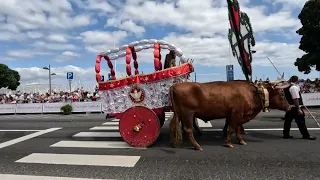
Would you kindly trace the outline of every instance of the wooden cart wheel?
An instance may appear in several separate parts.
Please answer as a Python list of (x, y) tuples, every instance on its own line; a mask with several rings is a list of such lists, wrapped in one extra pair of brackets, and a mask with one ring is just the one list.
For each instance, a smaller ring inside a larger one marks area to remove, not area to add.
[(153, 110), (143, 106), (135, 106), (128, 109), (123, 113), (121, 118), (119, 122), (119, 128), (121, 136), (125, 142), (129, 144), (134, 147), (147, 147), (153, 144), (157, 139), (160, 133), (160, 125), (158, 117)]

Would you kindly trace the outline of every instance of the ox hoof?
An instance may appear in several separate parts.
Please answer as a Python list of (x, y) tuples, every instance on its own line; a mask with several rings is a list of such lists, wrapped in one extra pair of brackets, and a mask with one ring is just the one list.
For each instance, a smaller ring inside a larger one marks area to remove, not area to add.
[(233, 145), (231, 144), (225, 144), (225, 147), (232, 148), (233, 148)]
[(173, 144), (172, 143), (172, 148), (179, 148), (179, 145)]
[(200, 147), (195, 147), (195, 150), (199, 150), (202, 151), (203, 149), (199, 146)]
[(243, 145), (247, 145), (247, 143), (242, 140), (238, 142), (240, 143), (238, 144)]

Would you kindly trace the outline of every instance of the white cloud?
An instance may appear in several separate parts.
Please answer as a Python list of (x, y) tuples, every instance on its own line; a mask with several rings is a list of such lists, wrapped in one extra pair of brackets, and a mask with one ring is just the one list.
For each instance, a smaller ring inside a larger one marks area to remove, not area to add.
[(85, 45), (86, 50), (90, 52), (97, 53), (108, 50), (109, 49), (113, 47), (114, 43), (119, 44), (121, 41), (122, 40), (127, 37), (127, 33), (124, 31), (104, 32), (106, 31), (87, 31), (80, 34)]
[(139, 36), (140, 36), (145, 32), (145, 28), (141, 26), (139, 26), (134, 22), (131, 20), (126, 20), (122, 22), (118, 22), (117, 19), (113, 18), (109, 18), (111, 19), (108, 19), (106, 26), (113, 26), (118, 28), (122, 30), (126, 30), (126, 31), (134, 33)]
[(284, 8), (290, 10), (288, 9), (298, 8), (302, 8), (307, 1), (308, 0), (271, 0), (275, 3), (282, 4)]
[[(207, 66), (224, 66), (231, 61), (237, 64), (236, 60), (229, 51), (229, 45), (227, 34), (229, 26), (227, 5), (225, 0), (203, 0), (199, 1), (181, 0), (163, 0), (159, 1), (143, 0), (110, 1), (102, 0), (30, 0), (26, 1), (10, 0), (2, 0), (0, 4), (0, 43), (5, 44), (5, 54), (0, 54), (1, 60), (5, 60), (34, 58), (34, 63), (44, 56), (50, 56), (50, 60), (57, 62), (74, 62), (87, 55), (88, 51), (94, 60), (95, 54), (113, 48), (114, 44), (120, 46), (128, 42), (142, 39), (161, 38), (181, 48), (187, 57), (195, 59), (195, 63)], [(262, 66), (271, 66), (265, 56), (269, 56), (277, 65), (291, 66), (297, 57), (301, 56), (302, 52), (298, 48), (297, 35), (295, 31), (301, 26), (299, 20), (292, 15), (292, 8), (301, 8), (307, 0), (277, 0), (265, 1), (266, 5), (254, 6), (250, 5), (251, 0), (240, 0), (241, 10), (246, 12), (250, 17), (254, 33), (258, 34), (253, 63)], [(153, 62), (153, 48), (138, 53), (138, 62)], [(95, 76), (93, 68), (81, 68), (73, 66), (56, 68), (58, 70), (70, 68), (75, 71), (87, 72), (87, 76), (94, 80)], [(273, 3), (284, 7), (278, 12), (270, 11)], [(25, 68), (20, 70), (35, 75), (38, 70)], [(30, 78), (23, 79), (30, 82), (37, 82), (36, 78)], [(65, 71), (61, 72), (61, 78), (65, 80)], [(40, 74), (44, 73), (43, 79), (46, 80), (46, 72), (41, 70)], [(279, 39), (271, 39), (270, 34), (278, 38)], [(168, 51), (162, 51), (163, 57)], [(90, 26), (98, 22), (95, 26)]]
[(26, 39), (26, 38), (25, 34), (11, 32), (9, 31), (0, 31), (0, 41), (22, 41)]
[(51, 50), (72, 50), (76, 49), (76, 46), (72, 44), (55, 43), (50, 43), (42, 41), (36, 41), (32, 46), (39, 48)]
[(69, 51), (64, 51), (63, 53), (57, 56), (52, 60), (55, 62), (68, 62), (75, 61), (79, 60), (76, 58), (80, 56), (78, 53)]
[(89, 25), (92, 20), (90, 15), (85, 14), (81, 14), (73, 15), (73, 10), (71, 5), (69, 1), (65, 0), (53, 1), (43, 1), (33, 0), (25, 1), (12, 0), (8, 1), (0, 1), (0, 15), (7, 15), (7, 23), (15, 24), (23, 29), (68, 29)]
[(0, 22), (1, 22), (5, 21), (6, 17), (2, 15), (0, 15)]
[[(223, 36), (219, 36), (211, 38), (204, 38), (196, 37), (192, 34), (186, 35), (178, 35), (173, 33), (163, 39), (176, 45), (178, 47), (182, 49), (187, 58), (195, 59), (194, 63), (201, 64), (207, 66), (223, 66), (227, 64), (230, 60), (237, 63), (235, 58), (229, 50), (229, 43), (227, 39)], [(258, 52), (253, 55), (253, 64), (263, 66), (270, 66), (267, 56), (272, 59), (277, 66), (292, 66), (296, 58), (301, 56), (304, 53), (298, 49), (298, 43), (292, 44), (275, 42), (257, 41), (257, 45), (253, 48)]]
[[(83, 87), (88, 90), (94, 90), (95, 85), (97, 84), (95, 78), (96, 73), (95, 72), (94, 67), (85, 68), (69, 65), (70, 66), (51, 67), (51, 72), (57, 74), (52, 77), (52, 87), (58, 90), (62, 90), (67, 91), (69, 90), (68, 80), (67, 82), (66, 77), (67, 72), (74, 72), (74, 79), (71, 86), (78, 88)], [(32, 67), (28, 68), (13, 68), (18, 71), (21, 76), (21, 81), (20, 79), (21, 84), (20, 89), (27, 86), (24, 85), (29, 85), (26, 91), (32, 91), (40, 87), (40, 89), (47, 91), (48, 87), (48, 71), (43, 69), (42, 67)], [(117, 72), (116, 76), (119, 78), (123, 77), (125, 73)], [(107, 72), (107, 69), (101, 69), (101, 71)]]
[(10, 31), (11, 32), (16, 33), (20, 33), (20, 30), (16, 25), (12, 24), (0, 24), (0, 30)]
[(12, 58), (31, 58), (37, 55), (51, 55), (51, 53), (49, 52), (38, 51), (30, 49), (26, 49), (22, 50), (12, 50), (7, 52), (7, 55)]
[(29, 31), (28, 33), (27, 31), (27, 36), (33, 39), (38, 39), (43, 37), (44, 36), (41, 32), (33, 31)]
[(58, 34), (52, 34), (48, 36), (48, 40), (57, 42), (61, 42), (64, 43), (68, 41), (67, 39), (64, 35)]
[(68, 51), (66, 51), (62, 53), (62, 55), (75, 57), (79, 57), (79, 54), (78, 54), (74, 52)]
[[(226, 30), (229, 26), (228, 21), (228, 14), (226, 3), (218, 3), (212, 4), (211, 0), (194, 1), (184, 0), (180, 0), (176, 2), (163, 2), (163, 3), (152, 1), (146, 1), (138, 3), (127, 2), (124, 6), (123, 11), (119, 11), (119, 13), (115, 20), (111, 21), (117, 26), (121, 22), (129, 19), (135, 22), (139, 22), (145, 25), (167, 25), (165, 24), (173, 25), (181, 29), (190, 31), (197, 35), (212, 36), (219, 34), (226, 34)], [(249, 8), (242, 6), (242, 10), (248, 13), (251, 19), (253, 28), (255, 32), (263, 31), (273, 29), (272, 30), (297, 26), (300, 22), (295, 18), (291, 17), (291, 11), (289, 10), (268, 15), (263, 12), (269, 8), (264, 6), (258, 7), (253, 7)], [(274, 23), (276, 22), (282, 22), (280, 23)]]
[(110, 5), (107, 1), (101, 0), (73, 0), (71, 1), (78, 5), (77, 6), (83, 9), (91, 10), (95, 10), (109, 13), (110, 12), (114, 12), (116, 9)]

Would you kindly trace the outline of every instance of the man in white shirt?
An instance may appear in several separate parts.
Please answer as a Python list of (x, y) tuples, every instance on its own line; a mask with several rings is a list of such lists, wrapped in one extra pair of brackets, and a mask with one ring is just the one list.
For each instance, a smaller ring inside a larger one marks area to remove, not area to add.
[(291, 84), (292, 85), (285, 89), (285, 93), (287, 101), (293, 106), (291, 110), (285, 114), (285, 120), (283, 134), (283, 138), (286, 139), (290, 139), (294, 136), (290, 136), (290, 132), (291, 124), (292, 120), (295, 119), (295, 121), (299, 129), (299, 130), (303, 137), (303, 139), (315, 140), (317, 138), (310, 136), (310, 135), (305, 124), (305, 114), (301, 108), (299, 107), (303, 105), (303, 102), (301, 96), (299, 84), (299, 78), (296, 76), (292, 76), (290, 79)]

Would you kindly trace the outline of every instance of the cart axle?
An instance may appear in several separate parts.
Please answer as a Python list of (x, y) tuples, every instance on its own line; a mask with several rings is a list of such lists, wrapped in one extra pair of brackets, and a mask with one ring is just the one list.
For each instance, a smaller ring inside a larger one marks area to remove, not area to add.
[(136, 132), (139, 132), (144, 126), (145, 124), (146, 123), (142, 122), (138, 124), (132, 129)]

